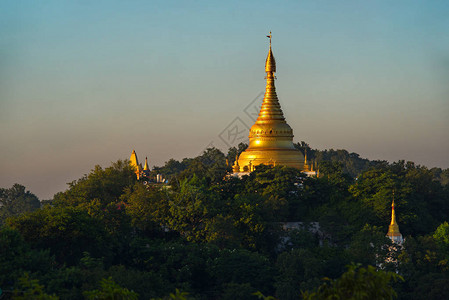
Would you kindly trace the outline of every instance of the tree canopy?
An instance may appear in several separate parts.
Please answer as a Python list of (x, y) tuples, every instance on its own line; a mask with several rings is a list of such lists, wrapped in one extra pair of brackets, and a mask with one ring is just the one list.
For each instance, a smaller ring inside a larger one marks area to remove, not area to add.
[[(247, 146), (242, 144), (225, 154), (214, 148), (206, 149), (200, 156), (179, 161), (171, 159), (164, 166), (153, 168), (153, 174), (160, 173), (170, 180), (168, 185), (138, 180), (127, 161), (119, 161), (105, 168), (96, 165), (91, 172), (68, 185), (68, 189), (55, 195), (53, 200), (41, 206), (38, 198), (21, 185), (0, 189), (0, 287), (7, 297), (19, 299), (31, 295), (45, 299), (217, 299), (325, 299), (338, 297), (348, 299), (437, 299), (449, 298), (449, 224), (449, 187), (446, 180), (447, 170), (430, 169), (403, 161), (392, 163), (368, 161), (344, 150), (317, 151), (302, 143), (296, 146), (320, 163), (320, 177), (307, 177), (296, 169), (279, 166), (258, 166), (255, 171), (241, 178), (226, 176), (237, 154)], [(403, 248), (393, 244), (385, 236), (389, 225), (393, 192), (396, 205), (396, 216), (405, 241)]]

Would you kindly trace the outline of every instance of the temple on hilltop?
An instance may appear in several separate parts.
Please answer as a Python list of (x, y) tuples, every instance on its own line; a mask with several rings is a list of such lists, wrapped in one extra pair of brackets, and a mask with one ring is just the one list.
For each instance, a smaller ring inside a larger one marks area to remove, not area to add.
[(286, 121), (277, 96), (274, 82), (276, 78), (274, 74), (276, 71), (276, 63), (272, 52), (271, 43), (271, 31), (269, 36), (270, 42), (268, 54), (265, 65), (266, 79), (266, 89), (262, 105), (257, 119), (255, 123), (251, 128), (249, 134), (249, 146), (236, 160), (233, 166), (233, 173), (237, 175), (244, 173), (252, 172), (256, 166), (262, 164), (275, 166), (279, 165), (297, 168), (309, 175), (317, 175), (313, 168), (313, 163), (309, 165), (307, 161), (307, 156), (302, 154), (293, 144), (293, 131)]
[(130, 158), (130, 166), (133, 167), (134, 170), (138, 180), (143, 177), (149, 175), (150, 169), (149, 169), (147, 157), (146, 157), (144, 166), (143, 168), (141, 163), (139, 164), (136, 152), (133, 150), (131, 155)]
[(393, 243), (401, 245), (403, 242), (403, 237), (399, 230), (399, 227), (396, 221), (395, 210), (395, 206), (394, 199), (393, 198), (392, 204), (392, 208), (391, 221), (390, 223), (388, 232), (386, 236), (391, 239), (391, 240)]

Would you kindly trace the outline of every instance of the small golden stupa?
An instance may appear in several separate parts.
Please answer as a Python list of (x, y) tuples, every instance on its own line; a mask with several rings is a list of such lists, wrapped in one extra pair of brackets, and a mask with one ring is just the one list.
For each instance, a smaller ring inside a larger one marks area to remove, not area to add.
[(270, 42), (269, 50), (265, 65), (266, 79), (266, 90), (258, 118), (255, 123), (251, 128), (249, 134), (249, 146), (245, 151), (241, 153), (233, 168), (234, 173), (253, 171), (255, 166), (262, 164), (269, 165), (280, 165), (292, 167), (305, 171), (309, 171), (309, 167), (305, 161), (304, 155), (293, 146), (293, 130), (287, 123), (284, 117), (276, 92), (274, 81), (275, 80), (276, 64), (271, 47), (271, 31), (269, 36)]
[[(142, 169), (143, 169), (141, 164), (139, 164), (136, 152), (133, 150), (131, 155), (130, 158), (129, 163), (134, 170), (138, 180), (141, 176), (143, 171)], [(146, 163), (147, 165), (147, 160)]]
[(148, 161), (147, 157), (146, 157), (144, 166), (143, 171), (150, 171), (149, 164), (148, 166)]
[(392, 204), (392, 208), (391, 221), (390, 223), (388, 232), (386, 236), (392, 240), (392, 242), (399, 244), (401, 244), (403, 241), (403, 237), (399, 230), (399, 227), (396, 221), (395, 210), (395, 206), (394, 199), (393, 198)]

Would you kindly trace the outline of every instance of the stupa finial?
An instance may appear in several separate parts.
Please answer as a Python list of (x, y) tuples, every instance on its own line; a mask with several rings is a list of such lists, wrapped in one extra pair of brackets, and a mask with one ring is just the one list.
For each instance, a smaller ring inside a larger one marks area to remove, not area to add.
[(270, 30), (269, 35), (266, 36), (268, 37), (270, 41), (269, 40), (270, 50), (271, 48), (271, 41), (272, 37), (272, 33)]
[(272, 52), (271, 43), (272, 37), (271, 30), (269, 35), (266, 36), (269, 38), (269, 50), (268, 55), (266, 61), (265, 72), (269, 73), (268, 74), (268, 76), (270, 76), (270, 72), (272, 77), (273, 75), (271, 74), (276, 72), (276, 64), (275, 59)]

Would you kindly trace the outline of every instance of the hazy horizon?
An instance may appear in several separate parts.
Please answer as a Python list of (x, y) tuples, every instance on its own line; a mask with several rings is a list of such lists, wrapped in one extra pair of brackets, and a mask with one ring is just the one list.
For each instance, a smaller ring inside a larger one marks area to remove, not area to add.
[[(370, 2), (348, 1), (288, 1), (280, 3), (250, 1), (243, 3), (235, 1), (222, 2), (120, 1), (46, 1), (42, 3), (30, 1), (0, 3), (0, 40), (1, 44), (0, 75), (0, 187), (7, 188), (18, 182), (43, 200), (66, 188), (66, 184), (87, 174), (96, 164), (106, 167), (118, 159), (128, 159), (134, 148), (141, 162), (148, 156), (150, 166), (161, 165), (170, 158), (180, 159), (199, 155), (210, 144), (226, 152), (229, 146), (248, 141), (247, 127), (252, 126), (254, 109), (265, 87), (264, 64), (268, 48), (267, 32), (273, 31), (273, 51), (277, 64), (277, 92), (287, 121), (294, 131), (294, 142), (304, 141), (318, 149), (344, 149), (371, 160), (410, 161), (429, 167), (449, 168), (449, 1), (382, 1)], [(235, 140), (227, 134), (234, 129), (240, 133)]]

